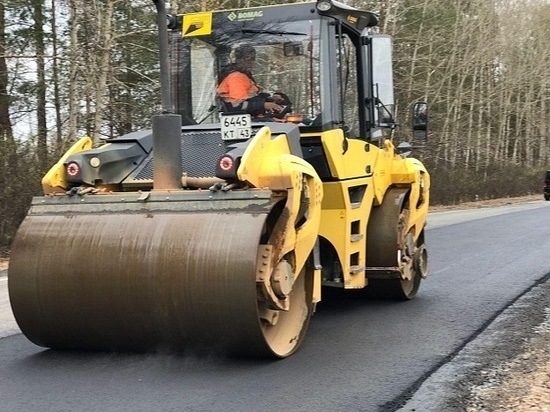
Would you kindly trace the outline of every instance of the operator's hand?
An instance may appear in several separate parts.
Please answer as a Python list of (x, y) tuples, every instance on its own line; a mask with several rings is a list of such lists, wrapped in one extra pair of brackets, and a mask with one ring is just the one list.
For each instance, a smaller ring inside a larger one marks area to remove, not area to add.
[(273, 102), (265, 102), (264, 105), (265, 110), (268, 111), (277, 112), (277, 113), (282, 111), (284, 108), (278, 104)]
[(272, 100), (276, 103), (280, 105), (284, 105), (285, 101), (285, 99), (279, 94), (273, 94), (271, 97)]

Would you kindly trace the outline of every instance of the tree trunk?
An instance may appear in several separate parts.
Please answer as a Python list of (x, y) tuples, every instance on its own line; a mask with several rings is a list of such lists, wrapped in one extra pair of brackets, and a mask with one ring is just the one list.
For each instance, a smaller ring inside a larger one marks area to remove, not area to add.
[(79, 54), (78, 39), (78, 21), (77, 8), (74, 0), (70, 0), (69, 6), (70, 20), (70, 40), (69, 57), (70, 63), (69, 86), (69, 117), (67, 135), (67, 141), (71, 143), (76, 141), (77, 136), (79, 108), (78, 81)]
[(105, 105), (105, 101), (107, 89), (107, 79), (110, 72), (110, 67), (111, 49), (113, 41), (112, 23), (115, 0), (107, 0), (107, 4), (100, 15), (100, 49), (98, 73), (98, 79), (96, 87), (95, 100), (95, 112), (93, 124), (93, 133), (92, 138), (96, 144), (99, 140), (103, 118), (103, 112)]
[(62, 135), (62, 129), (61, 106), (59, 86), (59, 71), (58, 42), (57, 33), (56, 4), (56, 0), (51, 0), (51, 19), (52, 41), (52, 49), (53, 53), (52, 70), (53, 96), (53, 101), (55, 113), (55, 158), (59, 157), (62, 152), (64, 151)]
[(0, 3), (0, 142), (2, 142), (13, 139), (12, 126), (9, 113), (9, 109), (10, 105), (8, 91), (8, 71), (5, 57), (6, 53), (5, 40), (5, 12), (4, 5)]
[(10, 105), (8, 90), (8, 71), (5, 56), (6, 55), (5, 10), (4, 5), (0, 3), (0, 247), (4, 246), (8, 242), (10, 221), (10, 179), (13, 173), (12, 161), (15, 157), (15, 145), (9, 111)]
[(43, 26), (45, 21), (44, 15), (43, 4), (43, 0), (33, 0), (33, 7), (34, 25), (33, 30), (36, 55), (37, 77), (36, 96), (37, 105), (36, 109), (37, 125), (37, 150), (39, 170), (44, 171), (48, 169), (48, 154), (47, 133), (46, 110), (46, 90), (45, 67), (45, 35)]

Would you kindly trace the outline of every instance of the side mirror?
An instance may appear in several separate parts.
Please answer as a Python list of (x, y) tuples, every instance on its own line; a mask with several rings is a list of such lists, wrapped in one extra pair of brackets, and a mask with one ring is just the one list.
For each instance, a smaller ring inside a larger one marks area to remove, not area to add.
[(303, 55), (303, 46), (301, 42), (287, 42), (283, 44), (283, 52), (285, 57), (295, 56), (299, 56)]
[(401, 142), (397, 147), (397, 151), (401, 156), (405, 158), (411, 155), (412, 151), (413, 151), (413, 147), (410, 143), (406, 142)]
[(424, 102), (416, 102), (413, 107), (412, 119), (413, 139), (418, 140), (427, 140), (428, 128), (428, 104)]

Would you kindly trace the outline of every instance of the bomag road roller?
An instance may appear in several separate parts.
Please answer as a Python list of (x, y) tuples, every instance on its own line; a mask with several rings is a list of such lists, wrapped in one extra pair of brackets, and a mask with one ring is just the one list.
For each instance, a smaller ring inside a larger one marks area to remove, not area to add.
[[(284, 358), (294, 353), (303, 340), (310, 318), (327, 286), (406, 300), (414, 297), (427, 271), (425, 232), (429, 199), (429, 174), (421, 162), (401, 153), (393, 142), (395, 104), (393, 94), (391, 37), (376, 33), (377, 15), (328, 0), (277, 6), (167, 16), (164, 1), (156, 0), (159, 47), (162, 110), (152, 118), (152, 129), (133, 132), (95, 144), (87, 136), (76, 142), (42, 179), (44, 196), (35, 197), (13, 243), (9, 272), (9, 292), (13, 312), (22, 332), (35, 344), (49, 348), (120, 351), (202, 351)], [(267, 102), (277, 94), (282, 111), (258, 115), (225, 109), (216, 92), (221, 75), (234, 60), (235, 49), (244, 43), (255, 49), (254, 80)], [(426, 137), (426, 118), (412, 125), (411, 136)], [(418, 101), (410, 108), (420, 114), (426, 103)]]

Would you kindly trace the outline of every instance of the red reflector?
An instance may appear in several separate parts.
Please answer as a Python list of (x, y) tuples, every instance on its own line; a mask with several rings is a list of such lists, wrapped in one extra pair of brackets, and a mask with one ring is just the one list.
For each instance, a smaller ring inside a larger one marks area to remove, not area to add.
[(227, 172), (228, 171), (232, 170), (234, 165), (234, 162), (232, 158), (228, 156), (225, 156), (221, 158), (219, 162), (219, 165), (222, 170)]
[(73, 177), (77, 176), (80, 172), (80, 167), (77, 163), (73, 162), (72, 162), (68, 164), (66, 168), (66, 171), (69, 176)]

